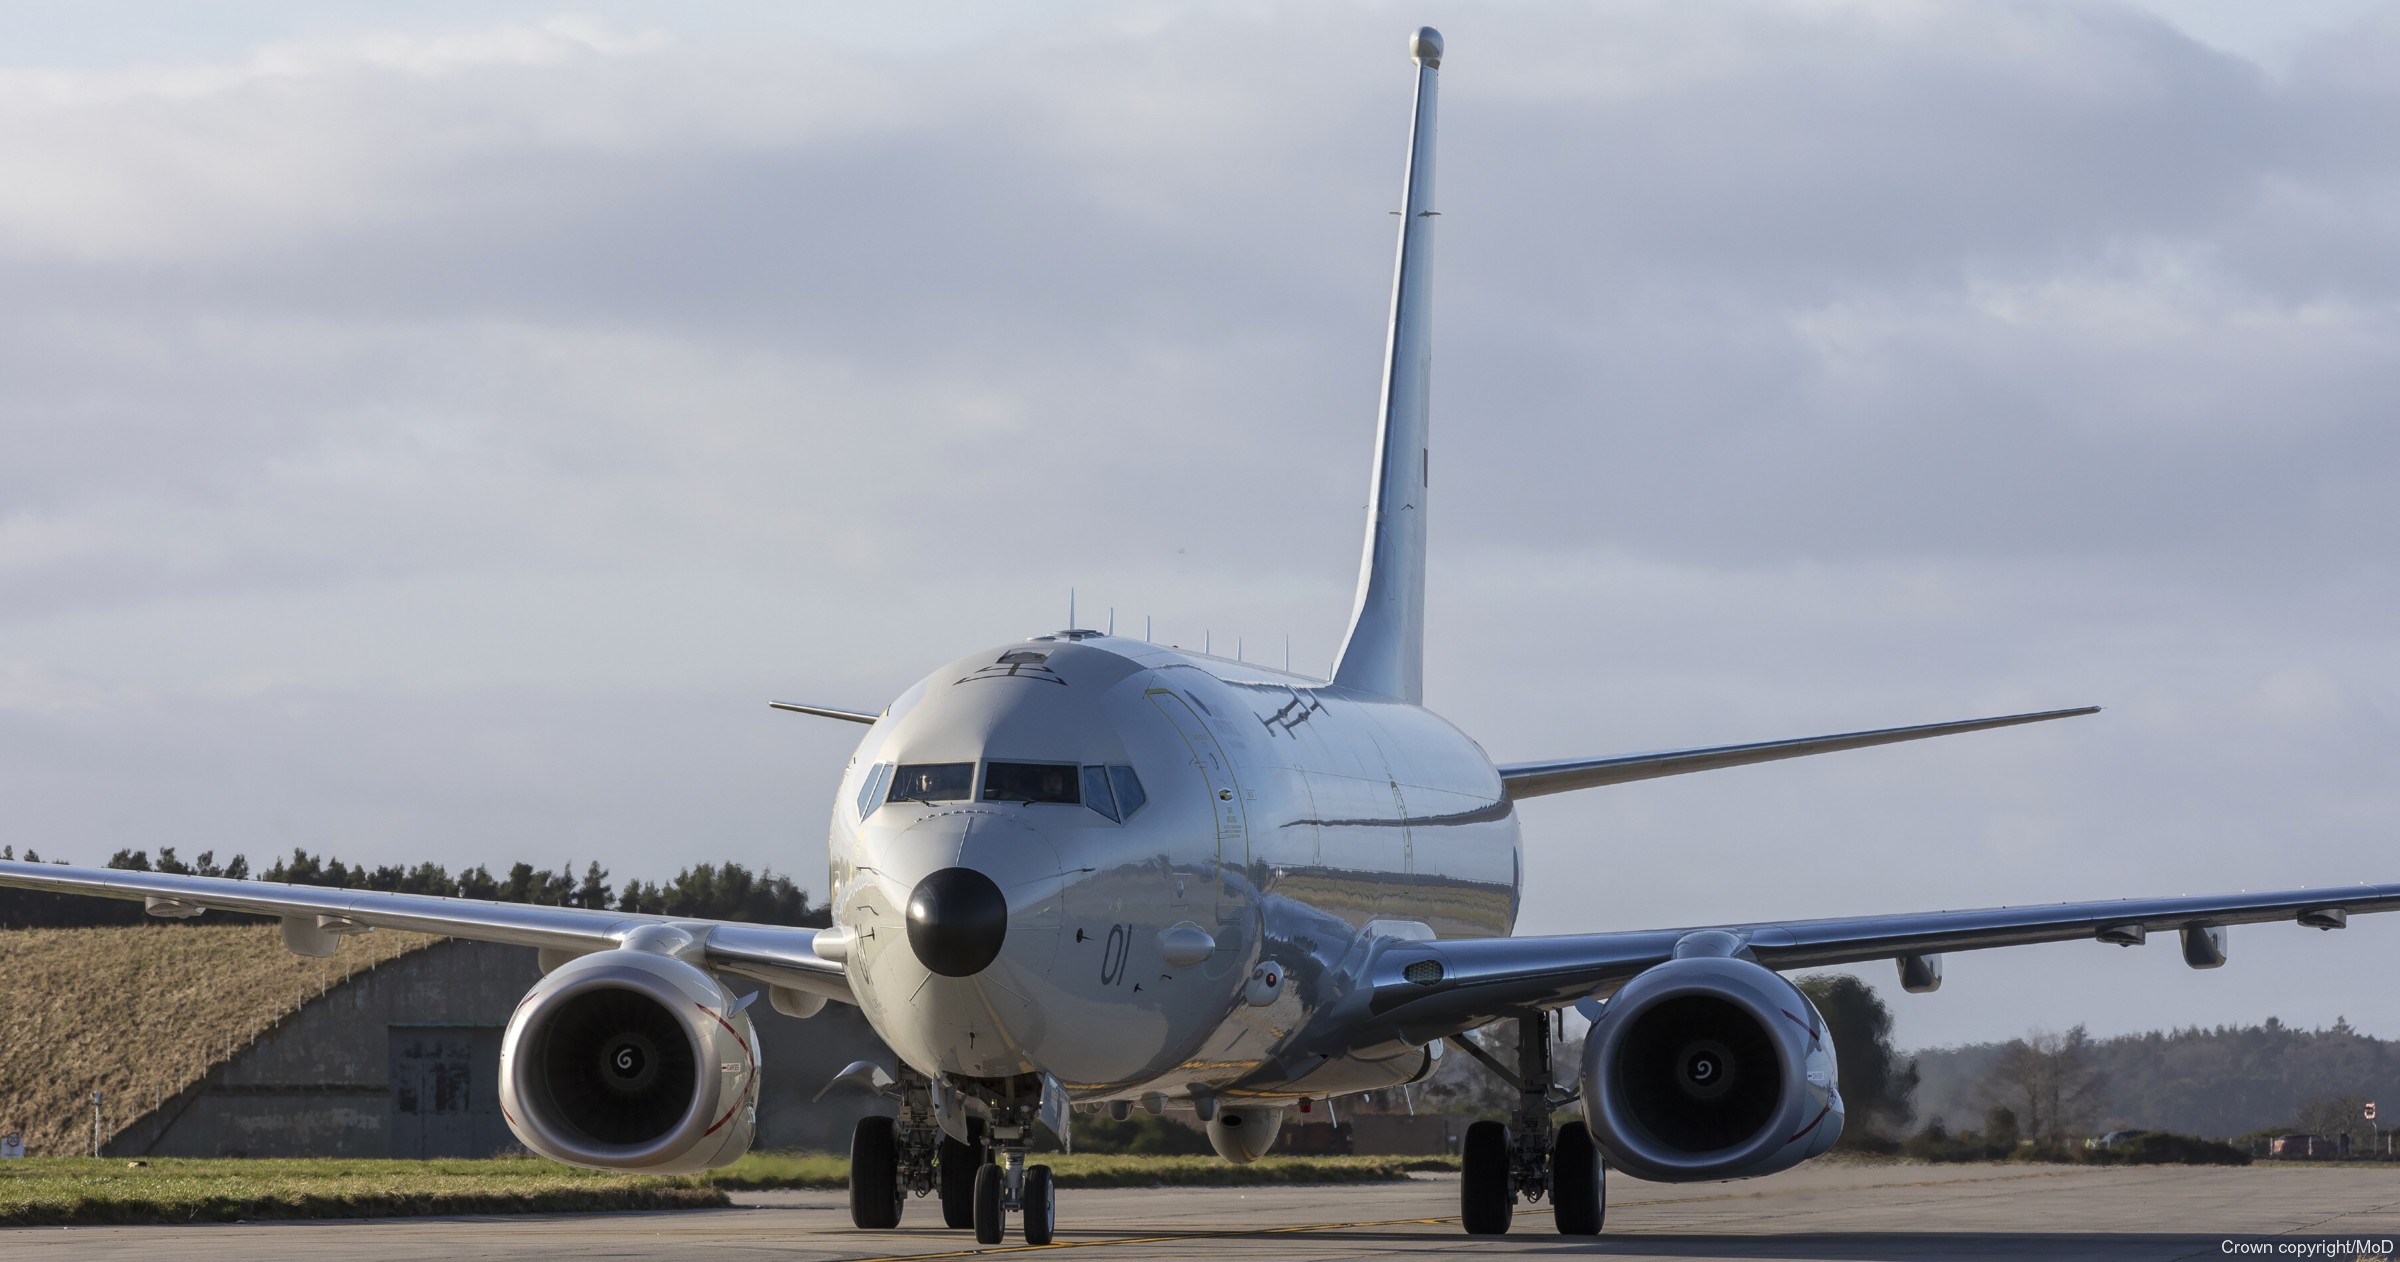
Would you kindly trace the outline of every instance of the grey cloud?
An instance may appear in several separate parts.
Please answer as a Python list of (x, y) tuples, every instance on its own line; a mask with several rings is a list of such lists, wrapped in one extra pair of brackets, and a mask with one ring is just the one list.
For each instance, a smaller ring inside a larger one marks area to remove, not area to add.
[[(876, 52), (635, 22), (582, 35), (454, 22), (443, 64), (362, 60), (335, 37), (296, 53), (307, 74), (91, 71), (53, 99), (0, 90), (0, 152), (49, 178), (0, 210), (0, 784), (42, 849), (95, 859), (121, 844), (329, 846), (364, 860), (596, 857), (627, 876), (726, 853), (815, 877), (823, 809), (849, 734), (759, 710), (774, 693), (869, 706), (964, 647), (1054, 625), (1075, 583), (1088, 621), (1158, 615), (1159, 636), (1323, 663), (1348, 611), (1405, 116), (1400, 10), (1163, 9), (1031, 17), (971, 46)], [(2266, 69), (2114, 6), (1695, 6), (1472, 6), (1447, 20), (1437, 366), (1435, 702), (1504, 758), (1736, 739), (2097, 699), (2102, 720), (1563, 799), (1530, 812), (1528, 931), (2372, 876), (2393, 738), (2390, 567), (2377, 543), (2392, 497), (2394, 178), (2389, 20), (2342, 32)], [(2064, 951), (1957, 968), (1988, 988), (1902, 1009), (1911, 1038), (2003, 1034), (2039, 1022), (2331, 1015), (2341, 987), (2289, 971), (2354, 965), (2366, 941), (2310, 941), (2135, 1006)]]

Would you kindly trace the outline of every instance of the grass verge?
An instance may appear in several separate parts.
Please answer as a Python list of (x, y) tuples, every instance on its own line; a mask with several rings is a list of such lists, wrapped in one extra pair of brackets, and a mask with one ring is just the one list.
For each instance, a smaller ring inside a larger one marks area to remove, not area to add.
[[(695, 1176), (663, 1177), (579, 1170), (534, 1158), (420, 1161), (319, 1159), (153, 1159), (139, 1168), (117, 1159), (40, 1158), (0, 1163), (0, 1226), (123, 1225), (245, 1220), (613, 1212), (723, 1207), (731, 1190), (840, 1189), (847, 1187), (847, 1158), (823, 1153), (759, 1152), (717, 1171)], [(1211, 1157), (1042, 1154), (1033, 1159), (1051, 1166), (1061, 1188), (1357, 1183), (1399, 1180), (1416, 1171), (1456, 1171), (1456, 1159), (1433, 1157), (1272, 1157), (1241, 1167)]]
[(730, 1204), (724, 1190), (697, 1181), (577, 1170), (532, 1158), (477, 1161), (154, 1159), (140, 1169), (112, 1159), (40, 1158), (0, 1163), (0, 1227), (519, 1213), (613, 1212), (716, 1207)]
[[(1394, 1181), (1418, 1171), (1457, 1171), (1457, 1159), (1440, 1157), (1269, 1157), (1244, 1166), (1232, 1166), (1213, 1156), (1094, 1155), (1049, 1153), (1029, 1155), (1029, 1161), (1051, 1166), (1058, 1188), (1085, 1188), (1348, 1183)], [(694, 1177), (693, 1181), (733, 1190), (836, 1189), (847, 1187), (847, 1159), (833, 1154), (754, 1151), (729, 1167)]]

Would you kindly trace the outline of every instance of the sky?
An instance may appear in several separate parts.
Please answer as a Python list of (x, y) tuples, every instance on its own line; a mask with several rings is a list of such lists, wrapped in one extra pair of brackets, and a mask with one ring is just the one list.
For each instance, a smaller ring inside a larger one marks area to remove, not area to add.
[[(1760, 739), (2091, 703), (2099, 717), (1528, 802), (1526, 934), (2399, 879), (2400, 639), (2392, 547), (2400, 442), (2400, 4), (1648, 1), (1611, 3), (814, 5), (13, 4), (0, 31), (0, 841), (87, 863), (127, 846), (269, 858), (298, 846), (357, 862), (604, 864), (620, 882), (730, 858), (823, 887), (825, 816), (856, 729), (765, 709), (771, 697), (874, 709), (943, 660), (1081, 617), (1322, 669), (1337, 649), (1355, 578), (1416, 24), (1443, 29), (1428, 700), (1504, 761)], [(2226, 969), (2190, 972), (2173, 949), (2072, 944), (1952, 957), (1939, 994), (1903, 996), (1876, 965), (1905, 1045), (2279, 1018), (2400, 1036), (2386, 978), (2400, 924), (2378, 916), (2339, 933), (2240, 926)]]

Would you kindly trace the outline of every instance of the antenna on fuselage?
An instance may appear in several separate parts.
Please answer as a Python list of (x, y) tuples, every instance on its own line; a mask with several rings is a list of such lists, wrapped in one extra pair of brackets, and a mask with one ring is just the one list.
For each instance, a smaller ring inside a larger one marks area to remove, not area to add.
[(1106, 634), (1113, 637), (1114, 633), (1114, 608), (1110, 607), (1108, 613), (1108, 617)]
[(1145, 615), (1145, 643), (1154, 643), (1151, 615)]
[(1331, 678), (1336, 685), (1421, 704), (1426, 560), (1425, 496), (1429, 479), (1430, 275), (1432, 249), (1436, 97), (1443, 47), (1438, 31), (1422, 27), (1411, 36), (1409, 47), (1416, 69), (1415, 97), (1395, 268), (1365, 546), (1352, 619)]
[(1066, 624), (1069, 629), (1077, 627), (1076, 614), (1076, 597), (1075, 588), (1070, 586), (1070, 613)]

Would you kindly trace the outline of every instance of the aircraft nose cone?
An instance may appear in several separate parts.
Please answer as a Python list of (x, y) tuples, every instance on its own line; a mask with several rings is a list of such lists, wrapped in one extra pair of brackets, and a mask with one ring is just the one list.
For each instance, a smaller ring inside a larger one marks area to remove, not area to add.
[(907, 906), (907, 937), (916, 956), (932, 972), (951, 977), (968, 977), (980, 972), (998, 957), (1008, 926), (1008, 906), (1000, 888), (986, 874), (968, 867), (950, 867), (931, 873), (915, 886)]

